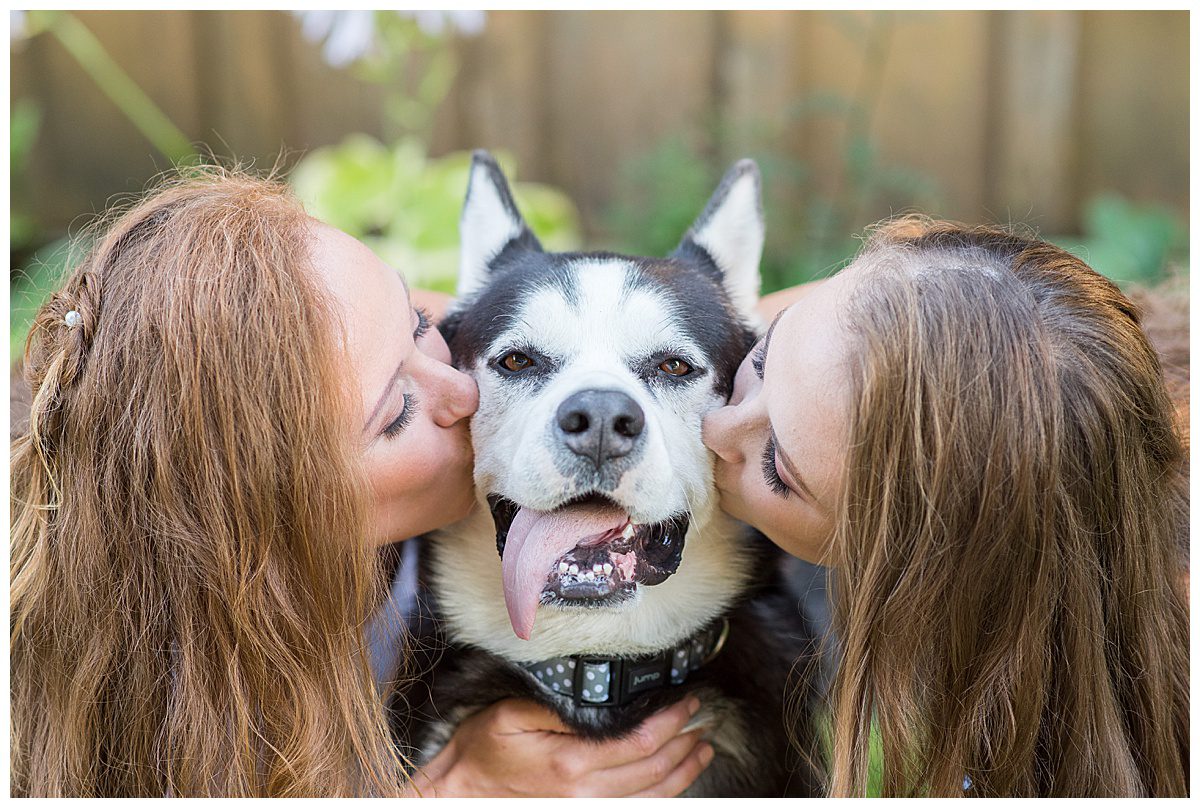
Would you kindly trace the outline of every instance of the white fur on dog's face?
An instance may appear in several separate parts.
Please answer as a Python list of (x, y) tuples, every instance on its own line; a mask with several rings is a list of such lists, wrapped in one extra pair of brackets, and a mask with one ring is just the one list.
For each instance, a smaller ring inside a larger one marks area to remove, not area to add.
[[(641, 282), (637, 268), (621, 258), (589, 257), (573, 261), (557, 282), (532, 286), (466, 369), (479, 385), (480, 405), (470, 425), (476, 454), (475, 482), (481, 505), (473, 518), (438, 536), (432, 568), (440, 603), (452, 638), (517, 661), (530, 661), (579, 652), (642, 654), (676, 643), (725, 611), (745, 585), (750, 565), (735, 524), (718, 509), (710, 455), (701, 440), (701, 418), (724, 402), (710, 356), (688, 336), (683, 319), (689, 315), (658, 286)], [(495, 529), (484, 498), (494, 493), (530, 509), (551, 510), (576, 496), (597, 491), (623, 505), (635, 522), (655, 523), (685, 512), (691, 517), (678, 570), (659, 585), (639, 586), (631, 599), (601, 607), (542, 605), (530, 640), (519, 639), (509, 624), (495, 543)], [(624, 469), (611, 488), (594, 488), (588, 477), (563, 472), (587, 466), (561, 440), (556, 416), (559, 405), (577, 391), (597, 388), (622, 391), (637, 402), (645, 416), (641, 447), (615, 463)], [(496, 360), (512, 350), (532, 350), (552, 358), (556, 369), (543, 380), (523, 380), (497, 372)], [(691, 363), (696, 377), (688, 382), (664, 378), (649, 383), (636, 372), (646, 358), (667, 353)]]
[[(463, 216), (458, 308), (450, 316), (450, 341), (458, 364), (478, 382), (481, 404), (471, 423), (477, 495), (482, 502), (494, 494), (525, 510), (547, 511), (595, 493), (620, 505), (634, 523), (653, 525), (687, 513), (689, 526), (675, 572), (656, 584), (638, 584), (632, 596), (612, 603), (542, 603), (529, 639), (520, 639), (510, 626), (491, 510), (484, 506), (462, 523), (439, 533), (431, 547), (433, 584), (450, 637), (520, 662), (578, 653), (644, 654), (679, 642), (727, 610), (745, 587), (751, 562), (737, 525), (717, 508), (711, 457), (701, 441), (701, 418), (726, 400), (735, 370), (749, 345), (763, 233), (758, 170), (749, 160), (734, 165), (671, 257), (664, 259), (627, 258), (606, 253), (546, 254), (519, 214), (502, 172), (489, 155), (475, 154)], [(625, 452), (595, 458), (574, 453), (559, 424), (558, 409), (577, 392), (617, 391), (639, 405), (645, 422)], [(502, 371), (503, 358), (514, 351), (529, 356), (536, 364), (519, 371)], [(660, 371), (666, 359), (679, 358), (694, 369), (683, 377)]]
[[(624, 507), (636, 523), (652, 523), (705, 506), (712, 490), (711, 465), (699, 435), (702, 415), (724, 402), (715, 389), (701, 350), (682, 334), (670, 304), (651, 287), (630, 284), (633, 269), (623, 259), (590, 260), (573, 263), (573, 300), (552, 286), (531, 293), (510, 327), (497, 334), (470, 371), (480, 387), (480, 408), (472, 424), (476, 461), (475, 481), (479, 492), (499, 494), (526, 507), (547, 511), (574, 497), (595, 492), (603, 493)], [(602, 475), (567, 447), (556, 424), (558, 407), (575, 392), (595, 389), (620, 391), (631, 397), (643, 410), (646, 419), (638, 450), (610, 464), (627, 467)], [(511, 351), (531, 348), (552, 358), (557, 369), (550, 378), (533, 383), (497, 372), (488, 362)], [(647, 361), (666, 355), (681, 357), (701, 376), (692, 382), (665, 376), (648, 385), (637, 372)]]

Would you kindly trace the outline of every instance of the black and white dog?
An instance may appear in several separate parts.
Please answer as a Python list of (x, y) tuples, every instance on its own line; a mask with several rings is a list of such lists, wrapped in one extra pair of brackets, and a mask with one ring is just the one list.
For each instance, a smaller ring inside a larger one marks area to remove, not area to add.
[[(595, 253), (546, 253), (519, 213), (506, 181), (491, 155), (479, 151), (474, 158), (461, 224), (462, 251), (458, 302), (442, 326), (456, 365), (478, 381), (481, 404), (470, 425), (476, 454), (475, 481), (483, 509), (430, 539), (424, 573), (448, 647), (434, 668), (428, 723), (409, 735), (422, 758), (433, 756), (464, 717), (506, 696), (526, 696), (549, 706), (582, 735), (600, 738), (625, 734), (647, 716), (695, 691), (703, 704), (692, 725), (704, 726), (717, 755), (688, 795), (816, 795), (816, 773), (789, 752), (783, 714), (789, 671), (796, 660), (814, 653), (791, 600), (779, 587), (773, 546), (719, 511), (709, 455), (701, 441), (701, 417), (728, 398), (735, 370), (755, 339), (758, 266), (764, 238), (759, 171), (749, 159), (734, 165), (673, 255), (662, 259)], [(800, 739), (812, 737), (802, 721)]]

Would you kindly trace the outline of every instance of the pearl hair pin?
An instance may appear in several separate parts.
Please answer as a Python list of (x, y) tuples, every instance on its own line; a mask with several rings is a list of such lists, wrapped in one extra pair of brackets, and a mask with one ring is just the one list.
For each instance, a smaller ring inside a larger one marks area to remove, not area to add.
[(82, 320), (81, 314), (76, 310), (69, 310), (64, 317), (64, 322), (68, 328), (73, 328), (81, 324)]

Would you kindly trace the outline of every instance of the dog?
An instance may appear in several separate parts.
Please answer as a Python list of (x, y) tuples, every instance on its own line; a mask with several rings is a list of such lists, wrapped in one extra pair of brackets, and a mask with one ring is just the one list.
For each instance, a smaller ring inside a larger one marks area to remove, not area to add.
[(545, 704), (581, 736), (600, 739), (628, 734), (646, 717), (694, 692), (703, 705), (689, 726), (704, 728), (715, 759), (686, 792), (689, 796), (816, 796), (818, 771), (789, 747), (784, 718), (786, 692), (800, 693), (799, 741), (816, 749), (804, 702), (807, 682), (788, 681), (793, 664), (816, 653), (777, 572), (778, 552), (765, 538), (719, 511), (710, 456), (701, 441), (701, 418), (728, 399), (736, 369), (757, 338), (758, 267), (764, 239), (760, 174), (752, 160), (733, 165), (677, 249), (667, 258), (545, 251), (518, 211), (506, 179), (490, 154), (475, 152), (460, 224), (462, 244), (458, 299), (441, 325), (456, 366), (478, 383), (481, 404), (471, 423), (480, 506), (465, 520), (426, 539), (422, 575), (445, 649), (431, 660), (427, 702), (409, 703), (407, 714), (424, 717), (401, 732), (420, 763), (433, 757), (465, 717), (504, 697), (521, 696)]

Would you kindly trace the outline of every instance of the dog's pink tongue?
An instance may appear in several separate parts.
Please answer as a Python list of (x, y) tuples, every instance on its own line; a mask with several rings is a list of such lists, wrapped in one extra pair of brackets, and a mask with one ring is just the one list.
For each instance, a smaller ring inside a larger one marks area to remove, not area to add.
[(628, 521), (628, 514), (615, 506), (579, 505), (547, 513), (523, 508), (518, 511), (511, 524), (502, 557), (502, 571), (506, 605), (514, 631), (518, 637), (528, 640), (531, 634), (540, 597), (554, 564), (567, 552), (586, 541), (623, 526)]

